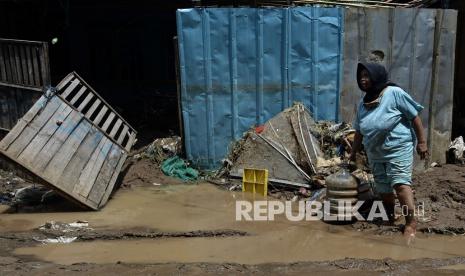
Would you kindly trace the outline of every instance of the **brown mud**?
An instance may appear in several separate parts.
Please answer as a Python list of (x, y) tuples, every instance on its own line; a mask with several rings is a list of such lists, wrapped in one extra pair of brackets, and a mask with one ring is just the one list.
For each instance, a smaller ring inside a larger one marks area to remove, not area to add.
[[(153, 185), (150, 173), (162, 173), (143, 163), (124, 176), (137, 175), (142, 176), (122, 189), (118, 190), (105, 208), (98, 212), (85, 212), (79, 209), (69, 213), (59, 209), (49, 212), (19, 213), (4, 212), (0, 214), (0, 270), (7, 275), (80, 273), (106, 275), (117, 273), (146, 274), (184, 273), (189, 274), (297, 274), (311, 271), (323, 275), (359, 275), (386, 274), (459, 275), (465, 273), (465, 236), (450, 236), (419, 233), (414, 245), (406, 246), (397, 228), (383, 228), (388, 235), (378, 235), (379, 231), (353, 231), (353, 225), (340, 226), (314, 221), (291, 222), (280, 216), (270, 222), (235, 221), (235, 200), (253, 200), (246, 194), (222, 190), (210, 184), (184, 184), (160, 176), (160, 185)], [(415, 193), (417, 201), (422, 199), (440, 202), (430, 214), (437, 219), (422, 223), (424, 229), (438, 229), (432, 222), (443, 221), (446, 227), (463, 227), (456, 215), (441, 221), (443, 212), (464, 213), (459, 207), (462, 201), (464, 167), (448, 165), (440, 168), (435, 168), (415, 180)], [(68, 233), (38, 230), (39, 226), (50, 220), (66, 222), (86, 220), (92, 229)], [(64, 235), (78, 237), (72, 244), (41, 244), (34, 240)], [(438, 200), (432, 200), (430, 195), (436, 195)], [(430, 231), (436, 233), (448, 234), (448, 232)], [(441, 188), (435, 188), (440, 182)]]

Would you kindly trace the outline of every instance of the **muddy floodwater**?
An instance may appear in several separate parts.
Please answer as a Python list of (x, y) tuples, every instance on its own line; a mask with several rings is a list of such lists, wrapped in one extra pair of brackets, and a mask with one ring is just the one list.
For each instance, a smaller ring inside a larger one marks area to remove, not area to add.
[[(37, 259), (62, 264), (70, 264), (83, 262), (96, 263), (114, 263), (118, 261), (132, 263), (197, 262), (257, 264), (261, 263), (336, 260), (348, 257), (355, 258), (407, 260), (421, 258), (442, 258), (465, 257), (465, 236), (450, 237), (446, 236), (420, 234), (412, 245), (406, 246), (400, 232), (389, 235), (377, 235), (355, 231), (345, 226), (330, 225), (319, 221), (308, 221), (292, 222), (279, 215), (275, 221), (236, 221), (235, 206), (237, 200), (251, 198), (239, 192), (230, 192), (221, 190), (210, 184), (189, 185), (180, 185), (173, 186), (135, 187), (131, 189), (119, 190), (105, 208), (98, 212), (84, 212), (17, 214), (1, 214), (0, 219), (0, 228), (4, 231), (27, 231), (35, 228), (50, 220), (69, 222), (86, 219), (94, 230), (107, 229), (132, 229), (140, 227), (155, 229), (159, 231), (170, 232), (205, 230), (235, 230), (248, 232), (245, 236), (146, 239), (82, 242), (17, 248), (13, 254), (21, 256), (32, 256)], [(459, 266), (453, 268), (460, 270), (465, 268)]]

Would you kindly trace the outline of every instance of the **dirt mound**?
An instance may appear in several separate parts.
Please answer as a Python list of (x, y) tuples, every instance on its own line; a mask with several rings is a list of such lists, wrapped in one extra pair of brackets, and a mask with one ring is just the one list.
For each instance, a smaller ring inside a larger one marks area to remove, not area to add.
[(121, 185), (122, 187), (139, 186), (156, 185), (156, 186), (164, 184), (181, 184), (185, 182), (175, 178), (164, 175), (157, 164), (150, 160), (145, 158), (140, 159), (134, 159), (129, 161), (130, 163), (127, 170), (123, 175)]
[(448, 164), (441, 167), (436, 167), (428, 170), (427, 172), (415, 174), (413, 179), (416, 203), (424, 202), (425, 212), (425, 217), (424, 221), (420, 223), (420, 227), (426, 231), (444, 233), (465, 233), (465, 214), (464, 210), (465, 198), (465, 165), (456, 165)]

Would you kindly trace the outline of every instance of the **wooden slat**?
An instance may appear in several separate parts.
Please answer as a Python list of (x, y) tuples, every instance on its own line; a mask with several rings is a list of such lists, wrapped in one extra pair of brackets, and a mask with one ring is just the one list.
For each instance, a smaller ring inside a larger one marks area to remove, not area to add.
[(113, 144), (113, 145), (109, 154), (102, 166), (100, 171), (88, 196), (88, 200), (90, 200), (98, 205), (105, 193), (107, 187), (110, 183), (111, 178), (120, 158), (122, 157), (123, 153), (117, 145)]
[(96, 100), (88, 111), (86, 112), (85, 117), (88, 117), (86, 118), (90, 119), (92, 115), (98, 107), (100, 105), (101, 101), (98, 99), (96, 99)]
[(21, 65), (19, 53), (19, 45), (13, 45), (14, 56), (16, 65), (16, 72), (19, 84), (24, 84), (24, 83), (22, 75)]
[(92, 99), (94, 97), (93, 93), (89, 93), (86, 97), (81, 103), (77, 109), (78, 109), (78, 111), (82, 112), (82, 111)]
[(130, 135), (130, 136), (127, 143), (126, 142), (125, 150), (129, 152), (131, 148), (132, 147), (135, 140), (136, 134), (137, 133), (133, 132)]
[(73, 111), (71, 113), (60, 126), (38, 154), (37, 155), (33, 162), (34, 163), (33, 168), (37, 171), (42, 172), (51, 160), (56, 153), (60, 150), (62, 146), (69, 137), (72, 136), (76, 128), (80, 123), (83, 117), (80, 113)]
[(91, 158), (84, 168), (82, 172), (79, 177), (79, 181), (74, 188), (73, 193), (79, 194), (86, 199), (104, 162), (108, 154), (110, 149), (111, 149), (112, 143), (106, 136), (100, 141), (99, 145), (93, 153)]
[(0, 43), (0, 50), (2, 51), (4, 60), (5, 67), (6, 73), (6, 81), (4, 82), (12, 82), (11, 67), (10, 62), (9, 64), (8, 47), (7, 49), (6, 45), (1, 45)]
[(25, 46), (25, 48), (27, 64), (29, 80), (29, 84), (32, 86), (35, 86), (35, 82), (33, 70), (33, 63), (31, 57), (31, 47), (29, 46)]
[(107, 106), (103, 106), (102, 108), (96, 117), (93, 122), (94, 122), (95, 125), (99, 125), (99, 124), (103, 118), (108, 109), (108, 107)]
[(50, 71), (49, 64), (49, 58), (48, 43), (44, 42), (43, 41), (42, 45), (40, 53), (39, 52), (40, 58), (40, 67), (42, 79), (42, 85), (46, 87), (51, 85)]
[(115, 117), (116, 116), (115, 113), (111, 112), (103, 125), (102, 128), (103, 131), (106, 132), (111, 123)]
[(122, 142), (123, 142), (125, 137), (127, 136), (129, 127), (126, 125), (124, 125), (123, 129), (119, 137), (118, 138), (117, 143), (122, 146)]
[(41, 97), (32, 107), (23, 117), (24, 118), (20, 119), (16, 126), (0, 141), (0, 150), (6, 150), (9, 145), (21, 134), (23, 130), (31, 121), (41, 109), (45, 104), (47, 100), (45, 97)]
[(105, 193), (102, 199), (98, 205), (98, 208), (100, 208), (104, 206), (107, 202), (113, 190), (115, 184), (120, 172), (123, 165), (125, 161), (127, 156), (126, 153), (123, 153), (123, 154), (118, 162), (118, 164), (113, 172), (112, 176), (110, 180), (109, 185), (107, 185)]
[(30, 142), (23, 151), (18, 157), (18, 161), (19, 160), (33, 167), (33, 163), (37, 155), (43, 148), (55, 133), (60, 126), (57, 122), (63, 122), (71, 112), (72, 108), (65, 104), (62, 104), (61, 106), (44, 126), (38, 133)]
[(75, 131), (69, 137), (65, 142), (61, 148), (53, 157), (45, 169), (43, 173), (52, 183), (56, 183), (60, 177), (63, 173), (67, 165), (71, 160), (77, 150), (88, 134), (92, 126), (88, 121), (82, 120), (80, 124), (77, 126)]
[(73, 74), (69, 74), (57, 85), (56, 89), (60, 91), (60, 90), (64, 88), (64, 86), (70, 82), (74, 77), (74, 75)]
[(19, 82), (17, 73), (16, 64), (14, 53), (14, 51), (12, 47), (12, 45), (8, 45), (8, 56), (9, 62), (11, 69), (11, 77), (12, 75), (11, 81), (14, 83), (18, 84)]
[(8, 103), (10, 99), (9, 100), (8, 94), (6, 90), (6, 87), (2, 87), (0, 91), (0, 122), (2, 127), (6, 129), (10, 128), (9, 127), (9, 112)]
[(95, 128), (92, 128), (89, 134), (83, 140), (81, 144), (78, 149), (72, 157), (70, 161), (67, 165), (62, 174), (57, 182), (58, 185), (62, 186), (66, 191), (73, 192), (75, 186), (79, 181), (79, 177), (82, 171), (91, 158), (92, 154), (100, 143), (100, 141), (105, 137), (102, 133)]
[(2, 46), (0, 43), (0, 75), (1, 80), (6, 82), (7, 80), (6, 69), (4, 56)]
[(71, 92), (79, 85), (80, 81), (76, 79), (75, 80), (74, 79), (68, 87), (67, 87), (63, 93), (61, 93), (62, 98), (66, 99)]
[(71, 98), (70, 102), (74, 107), (74, 105), (83, 94), (86, 90), (87, 88), (84, 86), (82, 86), (72, 99)]
[(109, 135), (111, 138), (115, 138), (115, 136), (117, 133), (117, 132), (121, 126), (122, 124), (122, 120), (120, 119), (119, 118), (113, 127)]
[(6, 149), (12, 157), (17, 157), (35, 136), (40, 130), (49, 120), (56, 111), (62, 106), (60, 101), (57, 99), (51, 99), (44, 110), (26, 127), (24, 128), (22, 132), (18, 134), (12, 142)]
[(32, 54), (32, 58), (34, 75), (35, 86), (41, 86), (41, 78), (39, 68), (38, 56), (37, 54), (38, 48), (34, 46), (35, 47), (31, 47)]
[(31, 85), (30, 80), (29, 82), (29, 77), (27, 65), (27, 60), (25, 52), (24, 45), (19, 45), (18, 47), (20, 60), (21, 62), (21, 66), (22, 70), (21, 70), (23, 77), (23, 84), (27, 85)]
[(19, 110), (24, 103), (22, 95), (22, 93), (26, 91), (21, 89), (17, 89), (13, 88), (14, 89), (8, 89), (9, 93), (9, 101), (8, 105), (9, 111), (8, 117), (10, 122), (8, 127), (9, 129), (13, 128), (17, 121), (23, 114)]

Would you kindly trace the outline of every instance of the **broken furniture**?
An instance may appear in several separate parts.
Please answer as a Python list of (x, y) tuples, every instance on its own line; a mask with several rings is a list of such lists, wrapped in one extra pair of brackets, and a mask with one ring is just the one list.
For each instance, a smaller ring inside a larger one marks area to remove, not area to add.
[(56, 190), (63, 195), (89, 208), (96, 210), (104, 206), (108, 200), (120, 171), (132, 146), (135, 142), (136, 132), (121, 116), (78, 75), (74, 71), (64, 78), (58, 85), (54, 94), (50, 90), (40, 98), (0, 143), (0, 153), (7, 157), (39, 178), (48, 186)]

